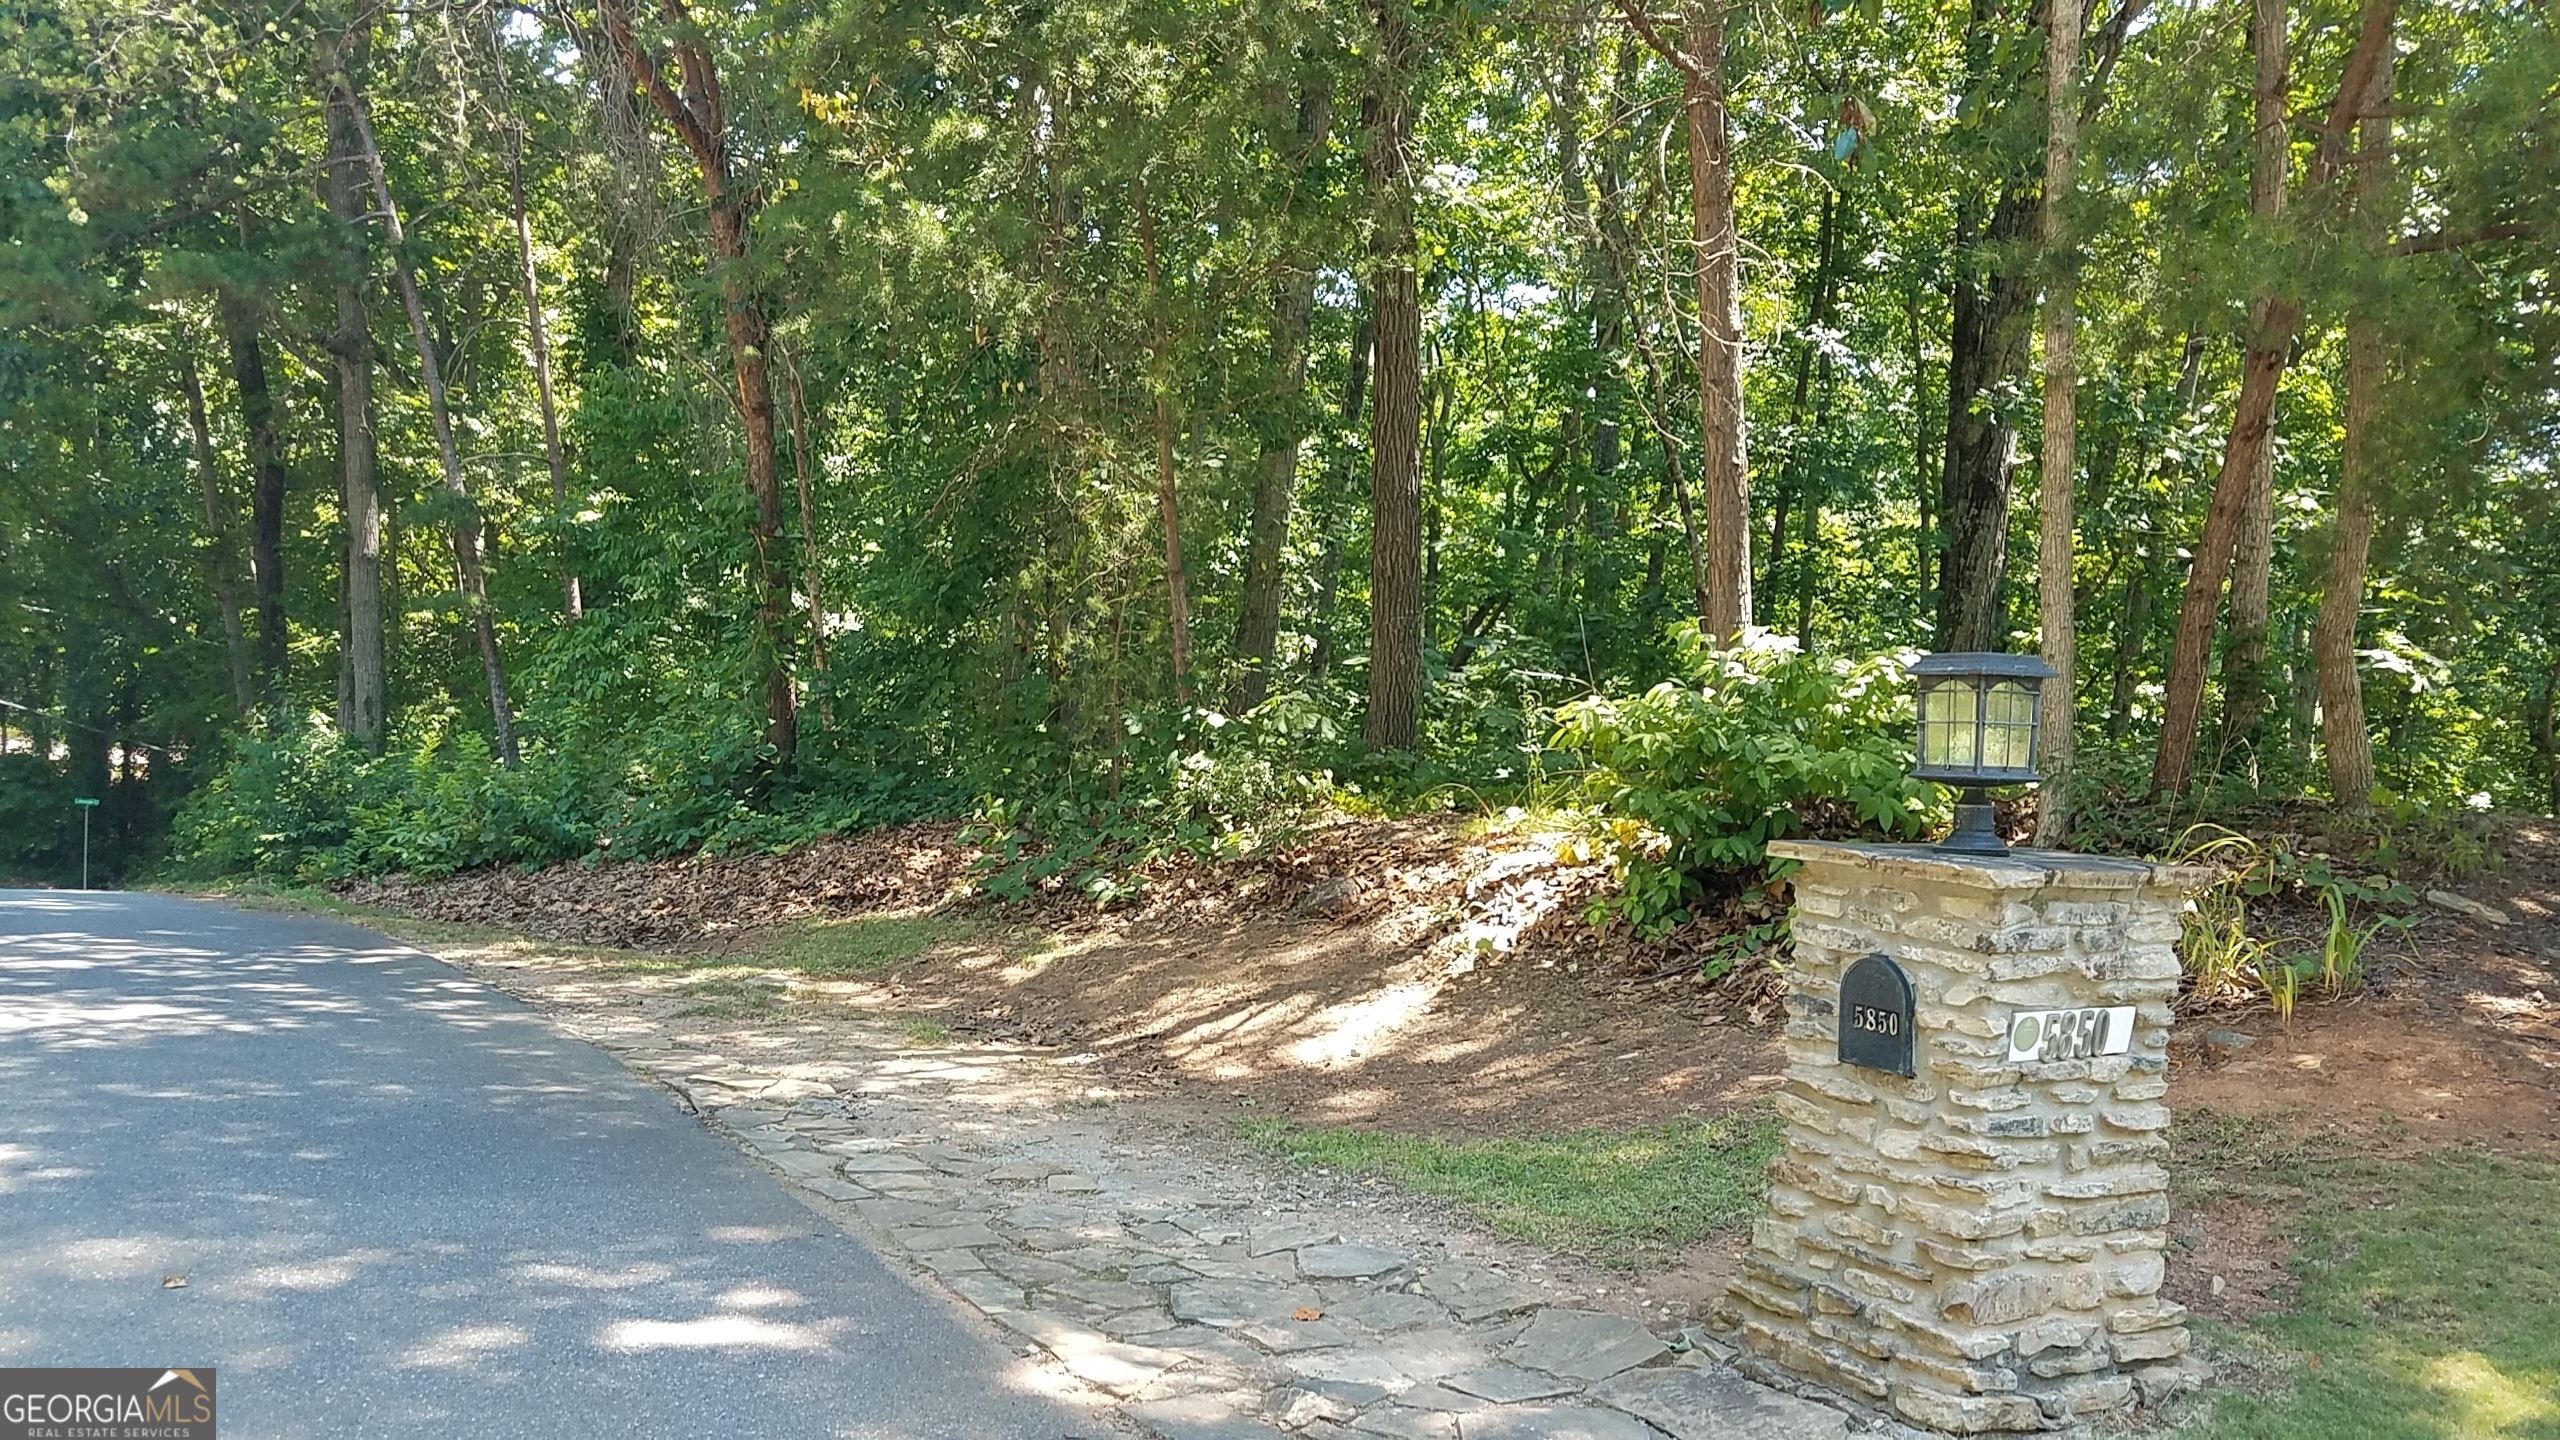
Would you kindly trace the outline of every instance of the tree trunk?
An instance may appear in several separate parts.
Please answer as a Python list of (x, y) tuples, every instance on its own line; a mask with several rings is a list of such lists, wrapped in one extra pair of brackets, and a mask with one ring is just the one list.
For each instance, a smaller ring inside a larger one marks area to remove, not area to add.
[[(599, 11), (611, 43), (643, 91), (694, 155), (709, 214), (708, 232), (711, 267), (722, 292), (725, 332), (731, 354), (745, 443), (746, 479), (754, 510), (753, 529), (757, 623), (750, 672), (761, 677), (766, 718), (765, 739), (783, 757), (793, 754), (797, 741), (796, 690), (784, 656), (790, 581), (779, 557), (781, 514), (773, 393), (767, 363), (771, 325), (749, 271), (751, 200), (735, 184), (718, 73), (700, 38), (680, 39), (673, 53), (684, 93), (671, 88), (658, 62), (638, 44), (624, 0), (599, 0)], [(683, 0), (661, 0), (661, 15), (680, 35), (692, 31)]]
[(1273, 368), (1281, 398), (1262, 438), (1255, 468), (1248, 533), (1248, 550), (1237, 645), (1240, 666), (1229, 692), (1229, 709), (1243, 714), (1264, 701), (1278, 636), (1284, 575), (1283, 564), (1304, 428), (1301, 416), (1306, 375), (1306, 349), (1313, 308), (1314, 272), (1308, 269), (1288, 274), (1278, 282), (1272, 334)]
[[(1830, 329), (1839, 283), (1837, 260), (1840, 232), (1849, 222), (1841, 210), (1846, 198), (1837, 187), (1826, 185), (1818, 224), (1817, 257), (1806, 333), (1800, 351), (1788, 426), (1788, 449), (1778, 523), (1773, 523), (1766, 587), (1772, 597), (1779, 593), (1783, 519), (1789, 497), (1801, 504), (1799, 559), (1796, 568), (1799, 649), (1811, 653), (1813, 618), (1821, 570), (1816, 551), (1824, 486), (1818, 467), (1819, 452), (1829, 422), (1833, 361), (1814, 333)], [(1809, 399), (1812, 424), (1806, 424)]]
[[(2274, 398), (2300, 318), (2300, 305), (2289, 297), (2269, 293), (2253, 304), (2251, 336), (2243, 360), (2242, 384), (2213, 495), (2183, 594), (2170, 660), (2161, 734), (2152, 776), (2152, 792), (2181, 795), (2190, 783), (2218, 600), (2236, 549), (2241, 515), (2259, 455), (2268, 440)], [(2365, 0), (2362, 28), (2321, 132), (2304, 185), (2305, 195), (2324, 209), (2346, 153), (2359, 109), (2390, 41), (2394, 0)], [(2260, 0), (2261, 55), (2266, 54), (2265, 19), (2282, 8), (2279, 0)]]
[[(2378, 426), (2387, 403), (2388, 371), (2387, 340), (2374, 306), (2359, 303), (2347, 315), (2348, 364), (2345, 439), (2327, 578), (2313, 640), (2321, 702), (2322, 748), (2333, 801), (2353, 811), (2369, 808), (2375, 775), (2355, 649), (2383, 462)], [(2362, 239), (2377, 249), (2387, 244), (2396, 216), (2392, 123), (2388, 112), (2394, 78), (2388, 54), (2376, 68), (2366, 104), (2354, 180), (2356, 225)]]
[(1984, 273), (1979, 254), (2015, 255), (2023, 249), (2042, 207), (2034, 180), (2020, 176), (2004, 186), (1987, 228), (1975, 234), (1960, 220), (1951, 319), (1945, 445), (1938, 511), (1941, 544), (1937, 649), (1952, 651), (1997, 651), (2006, 647), (2001, 603), (2015, 466), (2016, 432), (2010, 416), (1997, 407), (1996, 393), (2024, 362), (2028, 332), (2024, 322), (2034, 291), (2032, 271), (2025, 259), (1999, 259)]
[(555, 544), (560, 547), (565, 617), (574, 623), (584, 616), (581, 580), (568, 559), (565, 526), (568, 518), (567, 473), (555, 398), (552, 363), (522, 177), (523, 126), (510, 115), (508, 133), (508, 173), (511, 214), (517, 247), (519, 281), (526, 312), (528, 353), (534, 375), (553, 502), (552, 526)]
[[(348, 107), (333, 100), (328, 107), (328, 150), (318, 182), (322, 200), (340, 226), (338, 267), (334, 282), (336, 328), (329, 345), (336, 378), (342, 502), (346, 532), (343, 582), (346, 632), (339, 727), (349, 740), (368, 752), (378, 752), (383, 744), (386, 714), (386, 658), (382, 555), (382, 512), (376, 480), (376, 445), (371, 412), (374, 361), (367, 301), (364, 224), (368, 214), (361, 142)], [(356, 51), (367, 42), (360, 29), (342, 40), (343, 50)]]
[(1747, 435), (1742, 378), (1739, 255), (1723, 62), (1726, 10), (1724, 0), (1693, 0), (1686, 17), (1684, 48), (1691, 63), (1684, 70), (1684, 98), (1700, 332), (1698, 375), (1701, 419), (1700, 487), (1704, 493), (1708, 586), (1707, 632), (1717, 643), (1730, 642), (1752, 623)]
[[(2003, 391), (2025, 363), (2037, 277), (2032, 244), (2043, 209), (2041, 168), (2021, 163), (2003, 169), (1986, 222), (1979, 194), (1968, 194), (1959, 204), (1954, 235), (1944, 447), (1939, 488), (1939, 575), (1936, 649), (1951, 651), (1995, 651), (2007, 648), (2002, 606), (2017, 441), (2014, 417), (2004, 406)], [(2005, 102), (1993, 89), (1992, 51), (2004, 16), (1996, 0), (1972, 0), (1965, 37), (1967, 104), (1990, 110)], [(2030, 23), (2045, 22), (2049, 6), (2037, 2)]]
[(2151, 616), (2151, 559), (2147, 549), (2141, 550), (2126, 578), (2122, 617), (2115, 650), (2108, 727), (2110, 741), (2122, 741), (2129, 729), (2134, 691), (2133, 663), (2146, 646)]
[(2266, 669), (2270, 656), (2273, 543), (2273, 434), (2275, 422), (2271, 415), (2269, 442), (2261, 447), (2242, 504), (2229, 598), (2229, 634), (2223, 660), (2223, 713), (2220, 752), (2255, 751), (2267, 704)]
[(287, 677), (288, 637), (282, 545), (286, 482), (274, 405), (270, 394), (259, 331), (260, 307), (254, 297), (226, 287), (217, 296), (238, 395), (251, 469), (251, 562), (259, 623), (256, 663), (259, 690), (266, 699), (281, 699)]
[(1420, 553), (1420, 320), (1413, 207), (1411, 66), (1415, 44), (1404, 0), (1369, 0), (1376, 48), (1369, 89), (1363, 105), (1364, 168), (1375, 217), (1369, 250), (1374, 323), (1375, 394), (1371, 420), (1371, 628), (1365, 744), (1373, 751), (1411, 749), (1417, 738), (1423, 685)]
[[(1271, 361), (1275, 394), (1261, 429), (1252, 491), (1245, 575), (1236, 647), (1239, 667), (1229, 691), (1228, 708), (1241, 715), (1267, 698), (1280, 621), (1286, 547), (1296, 479), (1306, 428), (1307, 345), (1311, 328), (1316, 275), (1313, 265), (1301, 263), (1285, 272), (1275, 284)], [(1319, 155), (1330, 125), (1330, 96), (1311, 87), (1300, 95), (1292, 160), (1301, 173)]]
[(180, 370), (204, 507), (207, 533), (207, 565), (212, 574), (224, 632), (236, 714), (247, 715), (254, 707), (256, 699), (243, 627), (235, 561), (228, 523), (229, 501), (223, 496), (199, 373), (192, 350), (181, 341)]
[[(1323, 540), (1318, 566), (1309, 672), (1319, 683), (1329, 674), (1338, 646), (1334, 625), (1345, 545), (1343, 532), (1352, 476), (1346, 451), (1338, 451), (1329, 466), (1318, 512)], [(1358, 292), (1343, 390), (1337, 412), (1338, 427), (1347, 434), (1357, 427), (1368, 401), (1374, 336), (1374, 306), (1369, 288), (1364, 282)]]
[(2039, 764), (2042, 774), (2034, 843), (2045, 848), (2064, 845), (2070, 833), (2070, 772), (2076, 753), (2077, 675), (2075, 563), (2076, 479), (2076, 263), (2068, 216), (2075, 192), (2077, 122), (2076, 67), (2084, 18), (2080, 0), (2050, 0), (2046, 58), (2047, 138), (2041, 238), (2047, 288), (2043, 320), (2042, 443), (2039, 467), (2039, 609), (2041, 658), (2059, 677), (2046, 682), (2041, 698)]
[[(2271, 414), (2268, 441), (2259, 447), (2242, 502), (2229, 599), (2229, 639), (2223, 662), (2223, 753), (2251, 741), (2264, 700), (2263, 670), (2268, 651), (2273, 550), (2273, 420)], [(2271, 233), (2284, 214), (2290, 180), (2289, 77), (2287, 0), (2254, 0), (2250, 38), (2254, 61), (2252, 164), (2249, 195), (2253, 217)]]
[(655, 229), (654, 206), (658, 175), (657, 152), (629, 69), (600, 29), (581, 23), (574, 7), (562, 0), (548, 9), (570, 34), (597, 89), (599, 131), (612, 166), (612, 181), (603, 199), (603, 263), (600, 285), (607, 320), (594, 361), (609, 366), (627, 366), (634, 360), (639, 338), (636, 286), (644, 236)]
[(1707, 560), (1692, 492), (1686, 481), (1679, 440), (1671, 427), (1666, 381), (1650, 328), (1639, 313), (1634, 320), (1632, 330), (1647, 383), (1647, 418), (1664, 453), (1665, 485), (1674, 502), (1682, 527), (1693, 612), (1704, 628), (1710, 609), (1710, 584)]
[(512, 768), (520, 761), (507, 682), (496, 639), (481, 555), (481, 522), (458, 456), (441, 364), (415, 279), (405, 254), (405, 235), (396, 204), (388, 188), (387, 174), (359, 92), (334, 51), (326, 55), (331, 103), (351, 126), (390, 248), (396, 286), (405, 310), (419, 362), (444, 483), (460, 510), (450, 530), (461, 592), (473, 618), (473, 631), (492, 710), (494, 747), (502, 764)]

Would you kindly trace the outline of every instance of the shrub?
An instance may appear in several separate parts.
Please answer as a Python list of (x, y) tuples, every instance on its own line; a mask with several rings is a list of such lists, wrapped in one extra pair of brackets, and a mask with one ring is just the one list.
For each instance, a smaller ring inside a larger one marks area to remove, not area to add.
[(50, 874), (61, 863), (63, 835), (69, 831), (76, 845), (76, 822), (66, 823), (71, 795), (69, 783), (57, 768), (31, 752), (0, 752), (0, 876)]
[(1914, 652), (1896, 651), (1852, 660), (1801, 655), (1791, 639), (1755, 632), (1734, 648), (1712, 648), (1689, 625), (1681, 643), (1689, 678), (1657, 685), (1638, 698), (1589, 697), (1558, 709), (1557, 743), (1589, 758), (1588, 796), (1608, 818), (1623, 886), (1612, 907), (1642, 934), (1658, 934), (1687, 919), (1711, 872), (1748, 870), (1764, 864), (1769, 841), (1805, 832), (1819, 819), (1828, 828), (1863, 828), (1900, 838), (1916, 837), (1943, 808), (1934, 788), (1909, 778), (1911, 702), (1902, 676)]
[(991, 847), (977, 886), (998, 898), (1018, 899), (1056, 879), (1103, 905), (1137, 893), (1145, 861), (1174, 854), (1228, 860), (1254, 851), (1344, 799), (1328, 764), (1345, 746), (1345, 722), (1323, 695), (1283, 689), (1240, 718), (1201, 708), (1125, 716), (1123, 753), (1106, 770), (1029, 798), (981, 797), (978, 817)]

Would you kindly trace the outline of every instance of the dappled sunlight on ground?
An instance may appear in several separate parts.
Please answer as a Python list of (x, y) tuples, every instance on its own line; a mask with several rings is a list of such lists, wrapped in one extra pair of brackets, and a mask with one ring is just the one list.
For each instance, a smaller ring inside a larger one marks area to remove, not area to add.
[(2453, 1424), (2446, 1434), (2461, 1437), (2491, 1437), (2540, 1433), (2560, 1418), (2560, 1388), (2552, 1375), (2512, 1376), (2478, 1351), (2463, 1351), (2435, 1358), (2425, 1366), (2425, 1381), (2444, 1398), (2452, 1413)]

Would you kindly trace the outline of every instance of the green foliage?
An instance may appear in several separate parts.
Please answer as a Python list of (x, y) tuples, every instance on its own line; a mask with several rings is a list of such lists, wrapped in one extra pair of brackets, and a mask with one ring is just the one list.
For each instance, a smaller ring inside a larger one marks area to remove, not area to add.
[(1589, 757), (1588, 795), (1610, 826), (1623, 885), (1611, 906), (1643, 934), (1657, 933), (1688, 918), (1711, 873), (1757, 870), (1771, 841), (1820, 827), (1914, 838), (1941, 814), (1936, 789), (1909, 778), (1911, 702), (1902, 674), (1910, 654), (1896, 651), (1854, 660), (1804, 656), (1787, 640), (1759, 634), (1732, 648), (1709, 647), (1685, 626), (1684, 655), (1691, 679), (1665, 682), (1634, 698), (1589, 697), (1558, 709), (1556, 744)]
[(49, 876), (60, 867), (64, 850), (63, 837), (68, 832), (73, 847), (77, 845), (77, 820), (65, 821), (70, 814), (71, 787), (63, 773), (29, 753), (0, 753), (0, 876), (24, 877)]
[(1333, 771), (1321, 762), (1341, 752), (1346, 741), (1340, 717), (1321, 698), (1294, 690), (1277, 693), (1239, 719), (1204, 709), (1124, 718), (1124, 745), (1104, 769), (1028, 798), (982, 797), (971, 834), (989, 849), (975, 883), (982, 894), (1019, 900), (1052, 881), (1104, 905), (1131, 897), (1141, 883), (1136, 871), (1149, 859), (1174, 855), (1230, 860), (1292, 833), (1294, 826), (1326, 810), (1338, 796)]
[[(756, 195), (748, 266), (704, 266), (700, 177), (593, 37), (525, 12), (341, 34), (347, 15), (264, 0), (222, 11), (52, 0), (25, 12), (0, 65), (0, 526), (0, 694), (43, 725), (46, 777), (0, 776), (16, 864), (63, 866), (49, 786), (102, 791), (102, 871), (147, 861), (193, 787), (180, 864), (282, 875), (777, 845), (921, 814), (983, 814), (1011, 850), (992, 887), (1058, 882), (1107, 900), (1148, 853), (1237, 854), (1315, 809), (1553, 802), (1557, 704), (1613, 696), (1574, 724), (1689, 745), (1728, 774), (1623, 756), (1629, 917), (1655, 929), (1789, 828), (1909, 834), (1914, 812), (1858, 743), (1789, 735), (1820, 703), (1769, 702), (1773, 773), (1682, 709), (1750, 708), (1665, 636), (1694, 606), (1698, 428), (1689, 197), (1653, 123), (1684, 81), (1625, 26), (1477, 6), (1414, 12), (1421, 431), (1424, 735), (1410, 753), (1358, 752), (1371, 609), (1369, 196), (1360, 155), (1375, 36), (1359, 5), (1130, 0), (1076, 7), (703, 7), (687, 29), (721, 82), (734, 193)], [(2307, 679), (2346, 417), (2343, 317), (2385, 322), (2395, 379), (2374, 435), (2385, 486), (2359, 647), (2388, 848), (2460, 847), (2468, 810), (2560, 802), (2560, 748), (2548, 733), (2560, 639), (2560, 331), (2547, 296), (2555, 29), (2540, 6), (2404, 8), (2392, 119), (2411, 253), (2381, 253), (2312, 204), (2273, 227), (2249, 218), (2248, 57), (2220, 9), (2148, 10), (2090, 83), (2079, 194), (2081, 674), (2085, 845), (2154, 852), (2192, 821), (2317, 800), (2324, 788), (2308, 684), (2208, 736), (2194, 794), (2143, 799), (2169, 627), (2222, 446), (2249, 299), (2293, 294), (2308, 317), (2278, 405), (2270, 676)], [(2017, 454), (2036, 451), (2032, 385), (1954, 326), (1959, 281), (2039, 270), (2021, 247), (1978, 243), (2003, 187), (2041, 162), (2040, 44), (2026, 7), (1736, 9), (1727, 43), (1750, 456), (1747, 556), (1758, 619), (1833, 657), (1924, 643), (1949, 544), (1939, 507), (1950, 374), (1993, 371), (1973, 404)], [(387, 753), (341, 753), (297, 716), (335, 707), (346, 626), (337, 325), (342, 280), (365, 311), (387, 600)], [(312, 56), (346, 39), (446, 370), (470, 500), (448, 498), (376, 217), (341, 224), (312, 195), (327, 166)], [(724, 319), (735, 280), (769, 313), (784, 490), (779, 534), (757, 538)], [(491, 618), (529, 751), (522, 772), (479, 774), (492, 722), (442, 520), (486, 517)], [(1210, 714), (1245, 667), (1239, 620), (1266, 480), (1280, 480), (1273, 689), (1320, 728)], [(790, 575), (782, 636), (803, 704), (797, 753), (771, 754), (754, 714), (758, 550)], [(252, 408), (233, 358), (261, 353), (286, 489), (273, 552), (250, 565)], [(2289, 109), (2318, 115), (2354, 17), (2344, 0), (2305, 0)], [(559, 489), (533, 380), (511, 201), (520, 190), (553, 343)], [(2008, 644), (2033, 634), (2025, 529), (2007, 546)], [(1168, 540), (1184, 555), (1187, 670), (1177, 677)]]
[(367, 756), (317, 716), (296, 726), (253, 729), (236, 741), (231, 760), (188, 800), (176, 823), (175, 848), (186, 873), (305, 881), (394, 872), (434, 876), (493, 864), (536, 864), (584, 856), (641, 858), (696, 851), (791, 847), (839, 830), (914, 818), (937, 792), (883, 766), (855, 777), (815, 764), (780, 782), (752, 719), (721, 703), (689, 716), (670, 712), (637, 733), (582, 734), (531, 743), (519, 767), (494, 765), (484, 740), (443, 715), (402, 730), (384, 755)]
[[(2261, 991), (2280, 1018), (2290, 1018), (2302, 994), (2315, 986), (2334, 1000), (2355, 993), (2365, 983), (2368, 953), (2382, 934), (2407, 932), (2417, 897), (2408, 886), (2380, 873), (2342, 874), (2328, 855), (2299, 853), (2283, 836), (2261, 841), (2207, 824), (2192, 827), (2171, 855), (2179, 862), (2212, 866), (2216, 877), (2198, 890), (2182, 917), (2181, 953), (2192, 993), (2210, 1002)], [(2319, 906), (2326, 923), (2316, 943), (2253, 933), (2248, 914), (2251, 900), (2306, 898)]]
[(1765, 1193), (1764, 1167), (1778, 1147), (1778, 1126), (1772, 1116), (1755, 1111), (1634, 1130), (1591, 1129), (1563, 1135), (1455, 1141), (1432, 1137), (1251, 1120), (1241, 1127), (1247, 1141), (1303, 1167), (1378, 1176), (1411, 1191), (1453, 1199), (1501, 1234), (1623, 1266), (1653, 1260), (1749, 1219)]

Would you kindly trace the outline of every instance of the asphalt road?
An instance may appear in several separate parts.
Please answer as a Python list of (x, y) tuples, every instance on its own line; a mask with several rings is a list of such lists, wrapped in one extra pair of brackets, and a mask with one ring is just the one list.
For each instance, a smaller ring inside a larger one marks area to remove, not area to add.
[(514, 1000), (420, 953), (353, 926), (143, 894), (0, 891), (0, 1366), (215, 1366), (223, 1437), (952, 1437), (956, 1440), (1051, 1440), (1103, 1430), (1038, 1394), (1036, 1377), (950, 1303), (922, 1291), (794, 1199), (730, 1145), (600, 1052), (557, 1034)]

